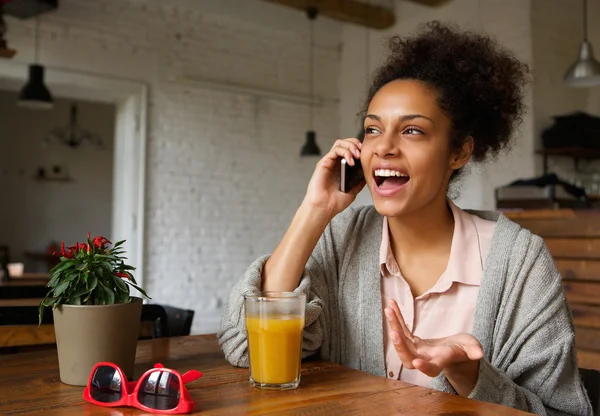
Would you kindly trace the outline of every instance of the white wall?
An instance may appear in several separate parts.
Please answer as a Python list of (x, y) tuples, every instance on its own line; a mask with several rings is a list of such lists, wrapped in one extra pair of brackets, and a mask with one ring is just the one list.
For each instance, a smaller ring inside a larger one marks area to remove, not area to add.
[[(386, 39), (392, 35), (413, 33), (424, 23), (431, 20), (454, 23), (463, 28), (482, 29), (494, 36), (504, 45), (513, 50), (520, 59), (532, 65), (531, 29), (530, 24), (530, 0), (454, 0), (443, 6), (434, 8), (422, 6), (408, 1), (395, 1), (397, 22), (391, 29), (378, 32), (372, 31), (370, 36), (371, 68), (375, 68), (381, 61), (386, 52)], [(477, 209), (493, 209), (495, 204), (493, 193), (494, 187), (504, 184), (515, 178), (532, 176), (534, 172), (533, 155), (533, 118), (530, 112), (525, 118), (524, 123), (518, 133), (513, 150), (508, 156), (500, 158), (498, 162), (480, 166), (472, 166), (470, 174), (464, 177), (460, 186), (460, 197), (457, 202), (461, 207)], [(340, 78), (340, 131), (342, 136), (355, 134), (357, 123), (355, 116), (365, 96), (365, 29), (356, 26), (346, 25), (343, 32), (344, 46), (342, 57), (342, 72)], [(371, 199), (367, 189), (360, 194), (356, 204), (369, 203)]]
[[(588, 0), (588, 31), (589, 39), (595, 48), (594, 51), (596, 60), (600, 60), (600, 0)], [(589, 92), (589, 99), (588, 108), (591, 114), (598, 116), (600, 116), (600, 86), (592, 88)]]
[[(542, 146), (541, 137), (542, 132), (553, 125), (553, 116), (564, 115), (577, 111), (591, 111), (588, 107), (591, 89), (585, 88), (575, 88), (564, 85), (563, 80), (564, 74), (577, 57), (582, 38), (582, 19), (583, 1), (557, 0), (532, 0), (532, 9), (533, 45), (535, 66), (536, 70), (533, 84), (535, 137), (536, 148)], [(549, 172), (554, 172), (566, 180), (572, 179), (575, 174), (572, 160), (559, 158), (549, 158)], [(541, 157), (536, 159), (538, 172), (542, 172)], [(589, 14), (592, 19), (590, 23), (594, 21), (593, 14)], [(591, 0), (590, 5), (598, 0)]]
[[(42, 18), (42, 61), (46, 65), (147, 82), (150, 96), (148, 153), (145, 280), (147, 290), (156, 302), (195, 309), (193, 332), (215, 332), (218, 326), (221, 306), (231, 287), (255, 257), (272, 251), (284, 232), (303, 195), (316, 161), (298, 157), (308, 125), (308, 108), (302, 104), (281, 101), (206, 86), (193, 80), (210, 80), (234, 86), (238, 84), (295, 94), (306, 94), (308, 90), (308, 21), (302, 13), (256, 0), (180, 0), (167, 2), (158, 0), (62, 0), (58, 11)], [(320, 18), (317, 22), (316, 91), (321, 96), (336, 98), (340, 59), (340, 25)], [(326, 151), (338, 134), (338, 104), (328, 102), (317, 110), (316, 124), (319, 144)], [(26, 63), (32, 58), (33, 24), (9, 19), (10, 45), (20, 51), (15, 59)]]
[[(55, 107), (49, 111), (33, 111), (16, 106), (18, 92), (0, 91), (0, 187), (3, 201), (0, 205), (0, 244), (9, 244), (12, 260), (26, 262), (26, 271), (43, 271), (43, 264), (33, 262), (23, 254), (27, 251), (42, 253), (50, 242), (65, 240), (68, 245), (73, 245), (77, 240), (82, 241), (89, 231), (94, 234), (109, 234), (111, 227), (113, 140), (115, 109), (112, 105), (84, 102), (77, 102), (79, 110), (79, 125), (101, 136), (105, 146), (103, 150), (87, 147), (73, 149), (57, 143), (45, 147), (41, 145), (43, 136), (53, 128), (67, 126), (71, 101), (55, 97)], [(66, 167), (73, 182), (36, 181), (34, 178), (39, 167), (49, 170), (55, 165)]]

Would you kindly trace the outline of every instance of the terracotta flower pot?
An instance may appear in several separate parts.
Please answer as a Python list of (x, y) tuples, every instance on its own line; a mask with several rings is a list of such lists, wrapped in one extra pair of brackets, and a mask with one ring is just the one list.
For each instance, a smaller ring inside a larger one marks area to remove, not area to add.
[(112, 362), (122, 368), (128, 378), (132, 378), (140, 326), (142, 303), (142, 298), (132, 298), (131, 303), (108, 305), (62, 305), (53, 311), (55, 331), (58, 354), (60, 377), (61, 381), (66, 384), (81, 386), (86, 386), (91, 370), (95, 364), (102, 361)]

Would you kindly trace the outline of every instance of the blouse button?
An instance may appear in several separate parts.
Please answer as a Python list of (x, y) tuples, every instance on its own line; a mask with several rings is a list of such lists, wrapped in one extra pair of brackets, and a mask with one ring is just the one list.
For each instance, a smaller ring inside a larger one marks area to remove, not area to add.
[(390, 371), (388, 375), (389, 375), (390, 378), (393, 378), (394, 376), (394, 375), (393, 371)]

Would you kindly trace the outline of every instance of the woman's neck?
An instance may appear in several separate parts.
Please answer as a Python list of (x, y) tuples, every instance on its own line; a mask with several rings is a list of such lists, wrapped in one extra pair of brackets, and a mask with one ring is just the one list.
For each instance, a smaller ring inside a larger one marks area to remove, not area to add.
[(412, 213), (399, 217), (389, 217), (388, 220), (390, 236), (390, 240), (394, 255), (397, 256), (401, 253), (421, 253), (429, 251), (450, 250), (454, 229), (454, 217), (448, 205), (445, 195), (443, 197), (437, 198), (427, 205)]

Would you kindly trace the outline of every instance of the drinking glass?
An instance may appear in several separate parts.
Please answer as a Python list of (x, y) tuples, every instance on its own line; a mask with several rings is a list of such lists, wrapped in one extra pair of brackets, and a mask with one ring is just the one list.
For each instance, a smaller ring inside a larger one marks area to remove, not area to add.
[(296, 389), (300, 382), (301, 357), (306, 299), (305, 294), (290, 292), (263, 292), (257, 295), (245, 295), (245, 319), (249, 351), (250, 373), (250, 384), (254, 387), (262, 389), (281, 390)]

